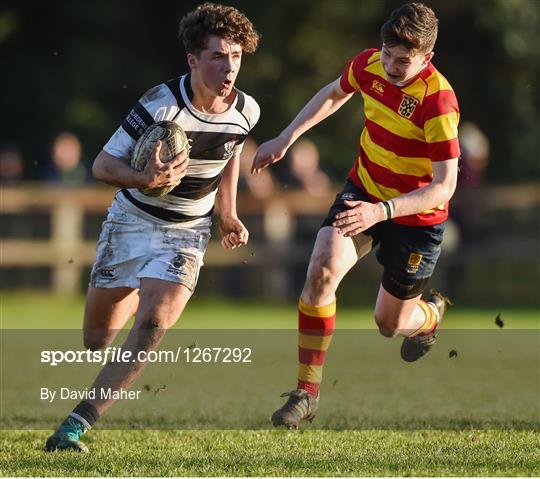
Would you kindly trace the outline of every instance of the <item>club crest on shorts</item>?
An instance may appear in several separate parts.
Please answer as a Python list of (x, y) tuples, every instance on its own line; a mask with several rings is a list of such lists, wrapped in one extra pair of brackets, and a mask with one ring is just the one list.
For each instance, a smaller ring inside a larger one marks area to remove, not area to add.
[(184, 265), (186, 261), (183, 255), (179, 254), (173, 258), (173, 259), (171, 263), (173, 269), (174, 268), (176, 270), (180, 270)]
[(409, 255), (407, 266), (407, 270), (406, 268), (407, 273), (417, 273), (423, 257), (423, 255), (414, 252)]
[(415, 109), (419, 102), (418, 100), (410, 96), (404, 94), (398, 110), (399, 114), (404, 117), (408, 119), (413, 115)]

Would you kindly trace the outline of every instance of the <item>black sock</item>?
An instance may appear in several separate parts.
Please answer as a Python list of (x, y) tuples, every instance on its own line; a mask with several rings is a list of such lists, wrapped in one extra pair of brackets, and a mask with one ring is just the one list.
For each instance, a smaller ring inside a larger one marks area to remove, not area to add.
[(85, 401), (81, 401), (74, 409), (70, 415), (70, 416), (82, 421), (87, 428), (91, 428), (98, 419), (99, 418), (99, 414), (95, 407), (91, 404)]

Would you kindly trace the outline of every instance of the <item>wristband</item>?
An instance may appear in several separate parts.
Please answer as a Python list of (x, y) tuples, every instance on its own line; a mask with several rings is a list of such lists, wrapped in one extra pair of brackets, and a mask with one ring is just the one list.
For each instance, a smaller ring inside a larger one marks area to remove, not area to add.
[(394, 218), (395, 214), (395, 210), (393, 200), (391, 199), (386, 202), (389, 204), (391, 211), (390, 219)]
[(391, 200), (386, 201), (382, 202), (383, 207), (384, 207), (386, 212), (386, 216), (385, 220), (388, 220), (392, 218), (394, 213), (394, 209), (393, 204)]

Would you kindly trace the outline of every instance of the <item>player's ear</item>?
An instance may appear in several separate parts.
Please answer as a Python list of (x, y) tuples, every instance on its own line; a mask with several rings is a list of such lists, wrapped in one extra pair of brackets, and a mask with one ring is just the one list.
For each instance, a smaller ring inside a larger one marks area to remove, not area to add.
[(425, 55), (425, 63), (427, 63), (431, 61), (434, 56), (434, 52), (432, 51)]
[(191, 53), (187, 53), (187, 61), (190, 68), (191, 69), (197, 68), (198, 62), (197, 56)]

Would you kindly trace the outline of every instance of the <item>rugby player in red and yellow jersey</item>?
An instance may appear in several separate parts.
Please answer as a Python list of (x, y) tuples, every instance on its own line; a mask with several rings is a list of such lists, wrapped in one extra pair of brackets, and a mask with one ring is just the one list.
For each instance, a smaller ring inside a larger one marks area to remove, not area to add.
[(415, 361), (429, 351), (436, 339), (435, 332), (446, 307), (447, 299), (435, 291), (424, 301), (421, 297), (439, 256), (449, 201), (455, 190), (459, 152), (457, 133), (459, 114), (457, 99), (449, 83), (431, 62), (439, 22), (430, 8), (420, 3), (409, 3), (395, 10), (381, 29), (382, 48), (363, 51), (347, 63), (340, 77), (319, 91), (279, 136), (261, 145), (253, 162), (252, 171), (256, 172), (282, 159), (289, 148), (299, 136), (336, 111), (358, 91), (364, 100), (365, 123), (358, 142), (358, 154), (343, 191), (338, 195), (318, 233), (299, 304), (299, 368), (297, 389), (285, 394), (289, 400), (271, 416), (273, 424), (296, 428), (302, 419), (312, 420), (318, 407), (322, 370), (331, 340), (336, 316), (335, 292), (341, 280), (357, 261), (378, 245), (377, 258), (384, 268), (374, 313), (376, 323), (384, 336), (404, 336), (400, 354), (405, 361)]

